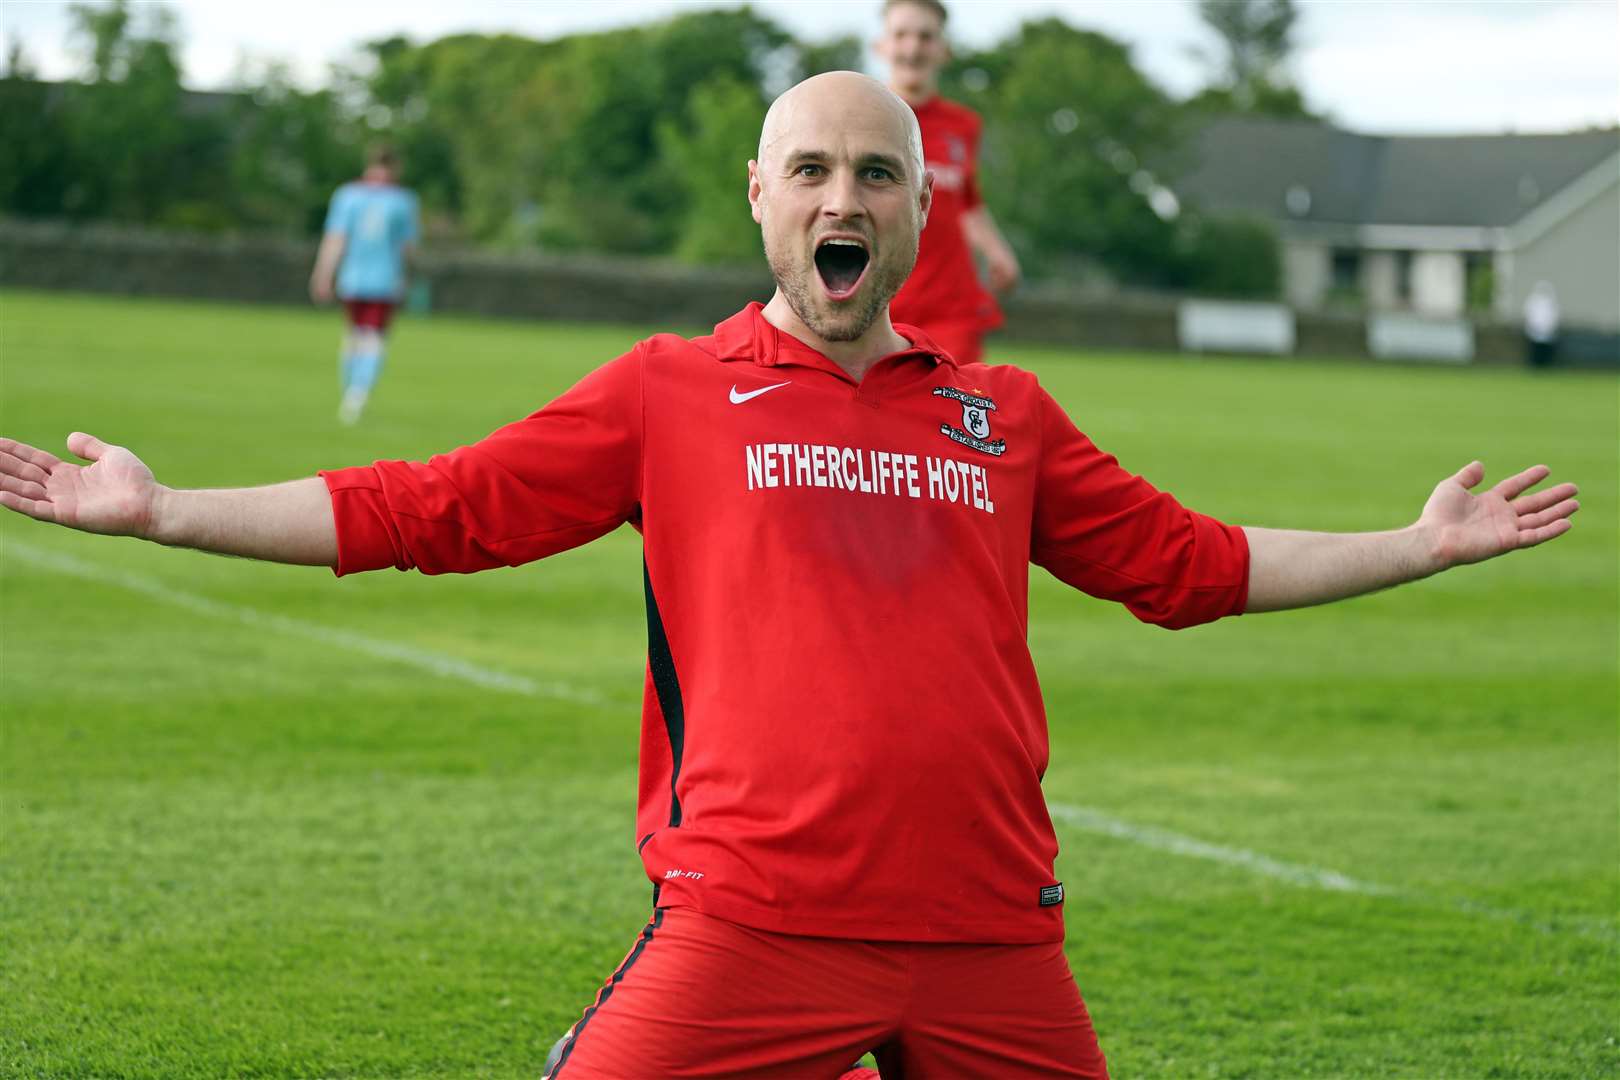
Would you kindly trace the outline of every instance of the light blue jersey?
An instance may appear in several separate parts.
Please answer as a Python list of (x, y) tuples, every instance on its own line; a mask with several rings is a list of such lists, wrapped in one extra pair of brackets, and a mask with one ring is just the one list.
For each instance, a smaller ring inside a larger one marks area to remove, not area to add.
[(404, 288), (404, 248), (418, 239), (418, 203), (415, 194), (396, 185), (356, 180), (340, 187), (332, 198), (325, 225), (325, 232), (344, 235), (346, 244), (336, 280), (336, 293), (342, 299), (399, 300)]

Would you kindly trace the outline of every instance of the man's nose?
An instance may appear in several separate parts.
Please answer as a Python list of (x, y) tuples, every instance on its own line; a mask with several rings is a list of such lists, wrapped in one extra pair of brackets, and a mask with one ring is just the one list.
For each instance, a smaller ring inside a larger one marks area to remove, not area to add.
[(824, 195), (822, 207), (823, 216), (847, 220), (865, 217), (860, 188), (853, 169), (837, 169), (823, 189)]

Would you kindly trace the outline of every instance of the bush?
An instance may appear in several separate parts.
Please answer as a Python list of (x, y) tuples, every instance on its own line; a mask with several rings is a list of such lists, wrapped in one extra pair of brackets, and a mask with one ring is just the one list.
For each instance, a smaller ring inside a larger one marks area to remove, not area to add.
[(1281, 268), (1278, 238), (1272, 225), (1263, 219), (1252, 217), (1189, 217), (1183, 226), (1182, 238), (1185, 286), (1193, 291), (1213, 296), (1270, 300), (1280, 294)]

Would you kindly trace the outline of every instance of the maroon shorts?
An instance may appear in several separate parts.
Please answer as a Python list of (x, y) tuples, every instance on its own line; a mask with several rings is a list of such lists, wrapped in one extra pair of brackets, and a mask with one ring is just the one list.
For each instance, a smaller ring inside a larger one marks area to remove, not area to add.
[(356, 328), (368, 328), (384, 332), (388, 328), (395, 306), (393, 302), (388, 301), (348, 299), (343, 301), (349, 324)]
[(875, 1053), (883, 1080), (920, 1077), (1107, 1078), (1105, 1059), (1059, 942), (1025, 945), (879, 942), (784, 935), (751, 929), (685, 908), (658, 909), (631, 950), (571, 1030), (553, 1076), (561, 1080), (620, 1080), (627, 1077), (725, 1077), (737, 1080), (836, 1080), (865, 1052)]

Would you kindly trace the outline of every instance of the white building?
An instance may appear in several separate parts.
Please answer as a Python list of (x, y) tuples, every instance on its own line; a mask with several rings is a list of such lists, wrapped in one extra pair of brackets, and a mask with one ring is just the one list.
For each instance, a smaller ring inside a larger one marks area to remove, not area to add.
[(1195, 139), (1193, 167), (1175, 188), (1182, 200), (1221, 213), (1251, 213), (1269, 218), (1279, 227), (1286, 299), (1307, 312), (1341, 303), (1451, 318), (1473, 312), (1517, 323), (1530, 290), (1541, 279), (1553, 283), (1566, 326), (1609, 334), (1620, 332), (1620, 130), (1547, 135), (1369, 137), (1313, 122), (1231, 117), (1212, 121)]

